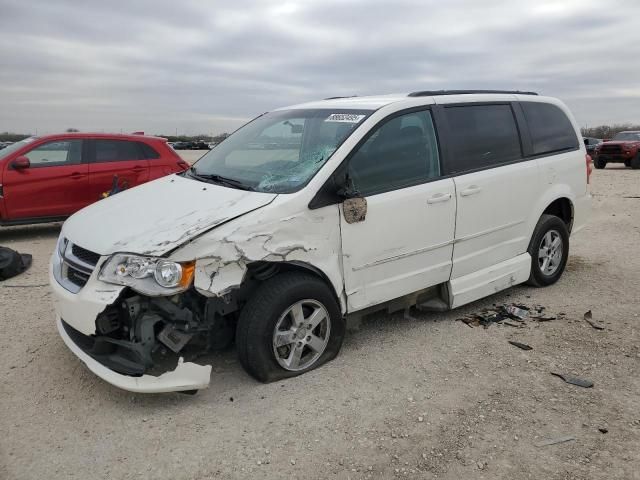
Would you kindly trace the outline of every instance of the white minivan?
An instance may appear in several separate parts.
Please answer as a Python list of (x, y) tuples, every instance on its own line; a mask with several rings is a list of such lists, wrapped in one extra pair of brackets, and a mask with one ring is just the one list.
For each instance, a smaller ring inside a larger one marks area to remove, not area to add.
[(241, 364), (253, 377), (266, 382), (301, 374), (334, 359), (342, 345), (346, 321), (379, 310), (395, 311), (416, 305), (427, 310), (452, 309), (523, 282), (540, 287), (555, 283), (563, 273), (569, 253), (569, 235), (584, 227), (590, 207), (588, 187), (591, 164), (576, 123), (562, 102), (525, 91), (423, 91), (400, 95), (335, 98), (284, 108), (259, 116), (211, 150), (188, 171), (139, 186), (85, 208), (66, 221), (51, 261), (50, 280), (55, 294), (57, 325), (64, 342), (93, 372), (115, 386), (135, 392), (194, 391), (209, 385), (211, 369), (206, 354), (235, 342)]

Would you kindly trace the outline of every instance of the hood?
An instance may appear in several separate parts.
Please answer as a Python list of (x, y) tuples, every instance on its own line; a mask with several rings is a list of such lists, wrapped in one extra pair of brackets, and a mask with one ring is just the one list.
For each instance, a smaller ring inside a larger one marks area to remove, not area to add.
[(608, 140), (610, 141), (603, 142), (599, 144), (598, 145), (598, 146), (607, 145), (622, 145), (635, 144), (640, 143), (640, 140)]
[(161, 255), (170, 251), (202, 233), (218, 225), (270, 203), (278, 195), (266, 193), (251, 192), (198, 181), (177, 175), (171, 175), (117, 194), (86, 207), (69, 218), (63, 226), (62, 234), (72, 242), (84, 248), (103, 255), (119, 252), (126, 252), (151, 255)]

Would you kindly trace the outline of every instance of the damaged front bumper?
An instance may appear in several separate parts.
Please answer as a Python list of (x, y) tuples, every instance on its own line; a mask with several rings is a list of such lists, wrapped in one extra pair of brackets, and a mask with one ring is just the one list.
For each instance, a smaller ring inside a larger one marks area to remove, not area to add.
[(204, 366), (189, 362), (185, 363), (181, 357), (176, 368), (172, 371), (164, 373), (159, 376), (145, 375), (134, 377), (117, 373), (98, 362), (80, 348), (71, 338), (63, 325), (61, 317), (57, 317), (57, 325), (59, 333), (68, 348), (95, 374), (112, 385), (128, 391), (140, 393), (159, 393), (177, 391), (197, 390), (208, 387), (212, 367), (208, 365)]
[(195, 390), (206, 388), (210, 383), (211, 365), (201, 365), (191, 362), (185, 362), (182, 356), (176, 359), (171, 370), (162, 372), (156, 376), (143, 371), (129, 373), (126, 364), (130, 359), (117, 353), (113, 354), (101, 347), (108, 343), (102, 340), (109, 340), (111, 344), (121, 343), (123, 347), (129, 347), (133, 343), (111, 339), (97, 333), (96, 320), (117, 302), (125, 288), (104, 283), (97, 279), (98, 267), (89, 278), (85, 286), (77, 292), (72, 292), (62, 286), (55, 277), (54, 270), (59, 263), (59, 259), (55, 253), (50, 266), (50, 284), (54, 294), (57, 327), (60, 335), (67, 346), (93, 373), (114, 386), (133, 392), (154, 393)]

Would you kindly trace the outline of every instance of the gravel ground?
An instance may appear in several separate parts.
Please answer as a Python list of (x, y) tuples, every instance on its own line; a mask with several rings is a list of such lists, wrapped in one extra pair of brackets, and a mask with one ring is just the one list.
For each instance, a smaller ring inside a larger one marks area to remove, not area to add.
[[(233, 349), (214, 356), (211, 386), (194, 396), (177, 394), (139, 395), (117, 390), (94, 376), (67, 350), (55, 331), (51, 295), (47, 284), (47, 262), (60, 228), (59, 224), (0, 229), (0, 244), (34, 254), (34, 264), (30, 271), (0, 285), (0, 479), (118, 479), (141, 478), (182, 480), (218, 478), (369, 478), (640, 479), (640, 357), (638, 317), (640, 310), (639, 200), (640, 192), (640, 172), (613, 166), (593, 174), (594, 209), (589, 227), (572, 239), (570, 262), (560, 283), (542, 290), (521, 286), (444, 314), (380, 315), (363, 323), (359, 330), (348, 334), (338, 359), (299, 378), (263, 386), (242, 371)], [(455, 319), (489, 306), (512, 302), (544, 305), (550, 314), (565, 313), (564, 318), (542, 323), (528, 321), (523, 328), (498, 325), (474, 329)], [(560, 371), (594, 381), (589, 390), (565, 383), (548, 372)], [(582, 319), (588, 309), (606, 329), (597, 331)], [(524, 352), (508, 344), (508, 339), (528, 343), (534, 350)], [(568, 436), (575, 440), (547, 446), (535, 445)]]

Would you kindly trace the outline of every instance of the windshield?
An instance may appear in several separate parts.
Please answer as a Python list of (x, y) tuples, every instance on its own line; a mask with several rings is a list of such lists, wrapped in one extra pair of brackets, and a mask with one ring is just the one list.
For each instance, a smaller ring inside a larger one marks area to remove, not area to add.
[(1, 150), (0, 151), (0, 160), (2, 160), (10, 155), (14, 152), (22, 148), (35, 140), (35, 137), (31, 137), (18, 142), (16, 142), (9, 146)]
[(640, 132), (620, 132), (614, 136), (613, 140), (625, 140), (636, 141), (640, 141)]
[(299, 190), (312, 178), (341, 144), (372, 111), (367, 110), (321, 109), (305, 109), (272, 112), (259, 117), (243, 127), (219, 144), (197, 162), (189, 172), (197, 178), (216, 180), (228, 185), (261, 192), (276, 193), (289, 193)]

